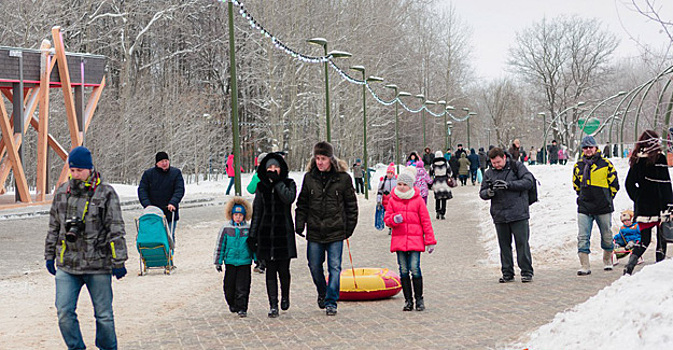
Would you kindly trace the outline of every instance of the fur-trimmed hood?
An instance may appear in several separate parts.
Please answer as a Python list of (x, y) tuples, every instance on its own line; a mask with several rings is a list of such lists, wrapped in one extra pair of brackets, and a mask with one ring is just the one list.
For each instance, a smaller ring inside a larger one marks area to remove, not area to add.
[(288, 178), (289, 172), (289, 168), (283, 157), (278, 153), (273, 152), (267, 154), (262, 160), (259, 164), (257, 172), (257, 175), (261, 182), (269, 182), (266, 171), (268, 160), (275, 159), (279, 163), (280, 169), (280, 180)]
[(236, 196), (226, 203), (224, 208), (225, 212), (225, 217), (227, 221), (232, 220), (232, 210), (235, 204), (239, 204), (245, 208), (246, 214), (244, 220), (250, 222), (252, 215), (252, 207), (249, 202), (245, 199), (241, 197)]
[[(347, 163), (343, 160), (339, 159), (335, 157), (332, 157), (331, 160), (332, 168), (337, 170), (335, 171), (340, 172), (347, 172), (349, 168)], [(307, 165), (306, 170), (307, 172), (311, 172), (312, 169), (316, 167), (315, 157), (312, 157), (309, 161)]]

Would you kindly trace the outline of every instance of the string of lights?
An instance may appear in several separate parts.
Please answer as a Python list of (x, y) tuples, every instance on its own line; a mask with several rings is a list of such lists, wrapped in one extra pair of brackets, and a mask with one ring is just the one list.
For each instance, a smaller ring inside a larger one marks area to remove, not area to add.
[[(365, 85), (367, 89), (377, 102), (385, 106), (390, 106), (398, 103), (408, 112), (415, 114), (425, 110), (435, 117), (443, 117), (446, 113), (455, 121), (459, 122), (467, 120), (469, 116), (458, 118), (454, 116), (446, 110), (436, 114), (424, 105), (417, 109), (410, 108), (397, 97), (389, 101), (384, 100), (377, 95), (366, 80), (359, 80), (350, 76), (348, 73), (336, 65), (332, 60), (333, 56), (329, 54), (325, 56), (313, 56), (300, 53), (281, 41), (278, 37), (266, 29), (250, 14), (241, 1), (235, 0), (217, 0), (224, 3), (231, 2), (234, 6), (238, 7), (239, 14), (247, 21), (249, 25), (261, 35), (270, 40), (274, 47), (284, 52), (293, 58), (301, 61), (305, 63), (323, 63), (327, 62), (342, 78), (350, 83), (358, 85)], [(251, 125), (249, 124), (241, 123), (240, 125)]]

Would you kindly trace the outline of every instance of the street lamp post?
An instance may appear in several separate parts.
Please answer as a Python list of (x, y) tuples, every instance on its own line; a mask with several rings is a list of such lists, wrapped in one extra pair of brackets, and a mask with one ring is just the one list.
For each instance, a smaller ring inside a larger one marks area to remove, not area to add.
[(379, 77), (366, 77), (366, 72), (364, 66), (352, 66), (351, 69), (362, 73), (362, 79), (364, 83), (362, 86), (363, 108), (363, 163), (365, 171), (365, 179), (364, 183), (365, 191), (365, 200), (369, 198), (368, 194), (369, 192), (368, 160), (367, 147), (367, 130), (366, 107), (366, 88), (367, 82), (372, 81), (380, 82), (384, 80)]
[(542, 112), (537, 113), (543, 117), (543, 137), (542, 160), (543, 164), (546, 164), (546, 143), (547, 137), (546, 118), (546, 113)]
[(388, 84), (384, 87), (394, 90), (395, 96), (395, 136), (396, 140), (395, 145), (395, 151), (396, 155), (395, 162), (397, 165), (397, 173), (399, 174), (400, 155), (399, 132), (399, 114), (398, 110), (399, 98), (401, 96), (410, 96), (410, 94), (406, 92), (402, 91), (398, 93), (398, 86), (394, 84)]
[(446, 130), (447, 136), (447, 141), (448, 143), (447, 150), (452, 147), (451, 142), (451, 137), (452, 133), (451, 130), (453, 126), (453, 122), (452, 121), (448, 121), (446, 122), (447, 132)]
[(461, 109), (467, 113), (467, 119), (466, 117), (467, 125), (467, 148), (469, 149), (471, 148), (470, 139), (470, 117), (477, 114), (478, 113), (472, 112), (471, 111), (470, 113), (469, 108), (463, 108)]
[[(424, 105), (424, 110), (426, 109), (428, 105), (433, 106), (437, 104), (437, 102), (429, 100), (425, 100)], [(428, 145), (425, 140), (424, 143), (424, 148), (427, 147), (428, 147)], [(426, 124), (424, 120), (423, 124), (424, 128), (424, 137), (425, 135), (425, 124)], [(434, 121), (434, 117), (432, 120)], [(433, 124), (432, 122), (431, 124)]]
[(425, 116), (425, 102), (426, 100), (424, 95), (423, 94), (419, 94), (414, 96), (422, 100), (421, 111), (422, 118), (422, 122), (423, 128), (422, 126), (423, 134), (423, 148), (427, 147), (426, 146), (426, 135)]
[(231, 102), (232, 110), (231, 114), (234, 160), (234, 168), (235, 174), (234, 183), (235, 194), (240, 197), (241, 193), (240, 152), (240, 134), (238, 119), (238, 99), (237, 80), (235, 54), (235, 50), (233, 16), (233, 2), (228, 2), (228, 17), (229, 45), (230, 66), (231, 86)]
[[(331, 125), (330, 110), (329, 87), (328, 60), (324, 62), (325, 83), (326, 123), (326, 138), (328, 142), (331, 142)], [(330, 54), (332, 58), (345, 58), (353, 56), (350, 53), (341, 51), (333, 51), (328, 53), (327, 48), (327, 40), (323, 38), (313, 38), (306, 41), (312, 44), (319, 45), (323, 47), (325, 56), (330, 56)]]

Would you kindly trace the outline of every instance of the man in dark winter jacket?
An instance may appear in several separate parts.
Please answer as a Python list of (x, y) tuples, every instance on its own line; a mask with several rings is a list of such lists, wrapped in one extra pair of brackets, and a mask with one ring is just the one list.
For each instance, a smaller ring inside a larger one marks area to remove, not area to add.
[[(340, 281), (343, 241), (349, 238), (353, 233), (357, 224), (358, 216), (357, 200), (350, 176), (346, 173), (347, 165), (335, 157), (332, 145), (325, 141), (317, 143), (314, 147), (314, 156), (309, 163), (308, 170), (304, 177), (301, 191), (296, 203), (295, 232), (301, 236), (306, 228), (308, 263), (312, 277), (318, 293), (318, 304), (320, 308), (326, 308), (327, 316), (334, 316), (337, 312), (337, 302), (340, 291)], [(323, 267), (326, 254), (330, 282), (326, 283)]]
[(483, 176), (483, 174), (486, 169), (488, 160), (488, 156), (483, 147), (480, 147), (479, 150), (478, 154), (479, 158), (479, 167), (481, 170)]
[(581, 267), (576, 273), (581, 276), (591, 274), (589, 260), (591, 231), (595, 220), (601, 233), (601, 246), (603, 253), (604, 270), (613, 270), (612, 253), (614, 247), (610, 228), (612, 214), (614, 210), (613, 199), (619, 189), (619, 185), (616, 170), (610, 161), (602, 157), (595, 139), (591, 136), (585, 136), (581, 142), (582, 154), (573, 169), (573, 187), (577, 194), (578, 216), (578, 254)]
[(124, 264), (127, 259), (127, 251), (124, 224), (119, 199), (112, 186), (101, 181), (100, 175), (94, 168), (90, 151), (82, 146), (73, 149), (68, 156), (71, 177), (69, 181), (58, 188), (55, 192), (50, 212), (49, 227), (45, 241), (45, 257), (47, 270), (55, 276), (56, 292), (56, 306), (60, 331), (68, 349), (86, 349), (76, 313), (77, 303), (82, 286), (86, 285), (95, 311), (96, 327), (96, 346), (101, 349), (117, 349), (117, 342), (112, 305), (113, 295), (111, 284), (112, 275), (119, 279), (126, 275), (127, 271)]
[(558, 154), (559, 148), (556, 140), (552, 140), (552, 142), (550, 146), (548, 146), (548, 154), (549, 164), (557, 164), (558, 162)]
[(423, 161), (426, 171), (429, 171), (434, 160), (435, 156), (429, 147), (424, 148), (424, 153), (422, 157), (422, 161)]
[(175, 241), (175, 228), (179, 219), (179, 204), (185, 193), (183, 176), (180, 170), (170, 166), (170, 161), (167, 152), (158, 152), (155, 157), (155, 167), (148, 169), (143, 174), (138, 189), (138, 195), (141, 206), (146, 207), (151, 205), (161, 208), (169, 225), (172, 223), (171, 231), (173, 241)]
[(514, 281), (514, 271), (511, 245), (513, 235), (517, 253), (517, 263), (521, 271), (521, 282), (532, 282), (533, 274), (532, 260), (529, 243), (529, 202), (527, 191), (532, 188), (534, 179), (532, 175), (522, 163), (507, 156), (503, 150), (497, 147), (490, 150), (488, 154), (492, 166), (485, 172), (483, 181), (480, 190), (480, 197), (485, 200), (491, 200), (490, 212), (496, 229), (500, 251), (501, 268), (503, 276), (499, 280), (500, 284)]

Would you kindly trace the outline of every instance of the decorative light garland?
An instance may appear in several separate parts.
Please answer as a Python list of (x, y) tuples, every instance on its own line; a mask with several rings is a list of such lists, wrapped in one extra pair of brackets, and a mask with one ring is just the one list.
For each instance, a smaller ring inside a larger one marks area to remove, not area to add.
[[(333, 55), (329, 54), (325, 56), (314, 56), (303, 54), (294, 50), (280, 40), (256, 21), (241, 2), (237, 0), (216, 0), (225, 3), (230, 2), (239, 8), (238, 12), (248, 23), (252, 28), (271, 41), (271, 42), (277, 49), (281, 50), (293, 58), (301, 61), (305, 63), (323, 63), (327, 62), (344, 80), (357, 85), (365, 85), (367, 89), (377, 102), (385, 106), (390, 106), (398, 102), (406, 111), (414, 114), (425, 110), (435, 117), (441, 117), (447, 114), (455, 121), (461, 122), (468, 119), (469, 115), (463, 118), (458, 118), (454, 116), (446, 110), (440, 113), (434, 113), (423, 104), (418, 110), (412, 109), (402, 102), (398, 96), (389, 101), (383, 100), (375, 93), (366, 80), (359, 80), (350, 76), (350, 75), (339, 67), (332, 61)], [(239, 125), (256, 125), (249, 123), (242, 123)], [(273, 125), (271, 124), (262, 124), (265, 125)]]

